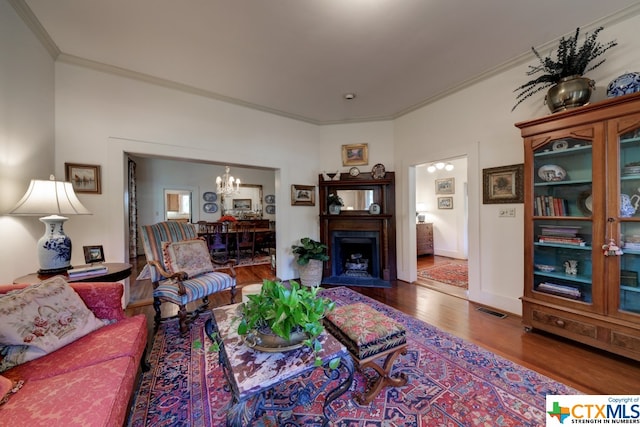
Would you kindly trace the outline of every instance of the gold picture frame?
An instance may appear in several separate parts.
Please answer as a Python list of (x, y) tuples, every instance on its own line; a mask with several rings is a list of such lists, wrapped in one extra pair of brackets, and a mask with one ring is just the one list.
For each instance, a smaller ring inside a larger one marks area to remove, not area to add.
[(315, 206), (315, 186), (311, 185), (300, 185), (293, 184), (291, 187), (291, 206)]
[(368, 143), (362, 143), (360, 144), (356, 144), (342, 145), (342, 160), (343, 166), (347, 166), (368, 165)]
[(524, 164), (513, 165), (483, 169), (483, 204), (524, 203)]
[(88, 193), (101, 194), (101, 167), (98, 165), (93, 165), (69, 163), (65, 163), (65, 180), (72, 183), (73, 188), (76, 193)]

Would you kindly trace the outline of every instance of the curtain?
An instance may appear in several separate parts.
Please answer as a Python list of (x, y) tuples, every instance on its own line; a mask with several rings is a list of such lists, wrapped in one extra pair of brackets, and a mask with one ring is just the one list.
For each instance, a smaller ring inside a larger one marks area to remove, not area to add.
[(128, 187), (129, 233), (129, 258), (136, 258), (138, 254), (138, 229), (137, 206), (136, 174), (136, 163), (129, 158), (128, 161)]

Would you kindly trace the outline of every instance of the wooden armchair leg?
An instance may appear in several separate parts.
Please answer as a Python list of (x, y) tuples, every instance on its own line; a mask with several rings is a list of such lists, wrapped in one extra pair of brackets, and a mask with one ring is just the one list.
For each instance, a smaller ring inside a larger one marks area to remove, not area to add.
[(187, 333), (189, 329), (187, 321), (187, 313), (186, 308), (184, 305), (180, 305), (178, 314), (179, 320), (180, 331), (183, 335)]
[(154, 298), (153, 305), (155, 311), (154, 322), (154, 334), (158, 330), (161, 320), (161, 302), (158, 298)]
[(234, 284), (231, 288), (230, 290), (231, 294), (231, 304), (233, 304), (235, 303), (236, 289), (236, 285)]

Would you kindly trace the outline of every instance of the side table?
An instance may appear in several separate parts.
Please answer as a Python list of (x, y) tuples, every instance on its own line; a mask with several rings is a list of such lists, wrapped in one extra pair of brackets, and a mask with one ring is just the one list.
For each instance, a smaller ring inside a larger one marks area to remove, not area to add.
[[(114, 282), (126, 279), (131, 275), (132, 265), (127, 263), (102, 263), (103, 266), (107, 267), (107, 271), (91, 275), (80, 276), (73, 278), (69, 278), (67, 274), (58, 274), (64, 276), (68, 282)], [(13, 284), (33, 284), (38, 283), (46, 279), (55, 276), (53, 275), (43, 275), (35, 273), (33, 273), (14, 279)], [(88, 267), (90, 265), (79, 265), (73, 267), (76, 268)]]
[[(268, 353), (255, 350), (246, 345), (237, 332), (237, 317), (240, 304), (235, 304), (212, 309), (213, 315), (205, 324), (205, 331), (211, 339), (218, 343), (220, 347), (219, 354), (220, 362), (232, 392), (233, 400), (227, 414), (227, 426), (250, 425), (251, 420), (262, 415), (267, 411), (288, 411), (302, 404), (311, 404), (332, 381), (339, 380), (334, 389), (327, 391), (323, 408), (323, 426), (327, 426), (329, 422), (328, 412), (330, 403), (346, 392), (352, 384), (354, 367), (352, 359), (345, 346), (325, 331), (319, 338), (322, 346), (319, 356), (324, 364), (317, 368), (325, 371), (325, 382), (314, 391), (304, 384), (314, 369), (314, 354), (306, 347), (284, 352)], [(295, 385), (278, 390), (278, 386), (294, 378), (299, 379)], [(334, 369), (329, 368), (329, 362), (335, 359), (340, 359), (340, 365)]]

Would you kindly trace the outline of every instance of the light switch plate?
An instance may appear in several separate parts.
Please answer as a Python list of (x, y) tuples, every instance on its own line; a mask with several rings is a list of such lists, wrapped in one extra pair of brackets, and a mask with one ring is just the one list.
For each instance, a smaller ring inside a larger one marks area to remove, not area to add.
[(500, 208), (499, 213), (499, 217), (515, 217), (515, 208)]

